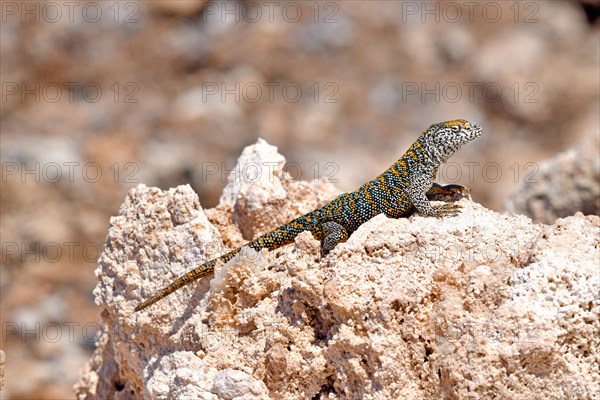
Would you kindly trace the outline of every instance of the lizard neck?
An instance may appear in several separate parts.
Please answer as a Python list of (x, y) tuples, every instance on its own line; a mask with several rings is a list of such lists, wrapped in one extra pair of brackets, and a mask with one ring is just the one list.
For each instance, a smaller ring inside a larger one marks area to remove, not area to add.
[(423, 134), (418, 140), (413, 143), (403, 156), (397, 163), (403, 163), (407, 164), (409, 168), (416, 167), (425, 167), (429, 169), (436, 170), (443, 163), (447, 161), (448, 157), (436, 150), (434, 143), (429, 143), (428, 139)]
[(422, 158), (426, 164), (435, 169), (439, 168), (440, 165), (448, 161), (452, 154), (449, 154), (440, 150), (438, 146), (434, 141), (433, 137), (426, 135), (422, 135), (418, 139), (413, 146), (417, 145), (421, 153)]

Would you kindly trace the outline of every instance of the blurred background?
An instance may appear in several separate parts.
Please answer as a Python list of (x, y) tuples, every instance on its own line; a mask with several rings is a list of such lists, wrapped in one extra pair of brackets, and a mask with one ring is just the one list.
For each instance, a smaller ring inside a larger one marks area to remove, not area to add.
[[(2, 399), (73, 399), (72, 387), (91, 354), (100, 327), (100, 311), (93, 302), (94, 271), (110, 222), (130, 189), (140, 183), (165, 189), (189, 183), (199, 195), (203, 208), (214, 207), (241, 150), (261, 137), (277, 147), (290, 164), (288, 170), (296, 180), (326, 179), (348, 192), (386, 169), (430, 123), (462, 117), (483, 124), (485, 136), (463, 148), (440, 173), (440, 181), (470, 186), (474, 200), (493, 210), (526, 213), (541, 223), (579, 211), (598, 214), (598, 169), (600, 39), (597, 1), (449, 2), (421, 1), (183, 1), (81, 1), (69, 2), (1, 1), (0, 39), (2, 95), (0, 119), (2, 175), (0, 201), (2, 255), (0, 277), (4, 383)], [(582, 189), (592, 202), (562, 201), (554, 214), (538, 204), (538, 215), (526, 198), (540, 199), (566, 185), (547, 178), (563, 171), (563, 182), (570, 182), (571, 192)], [(587, 183), (571, 184), (583, 175)]]

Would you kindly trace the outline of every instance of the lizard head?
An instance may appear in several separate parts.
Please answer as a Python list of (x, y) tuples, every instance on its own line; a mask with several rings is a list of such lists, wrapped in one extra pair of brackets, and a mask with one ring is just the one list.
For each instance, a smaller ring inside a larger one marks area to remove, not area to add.
[(431, 126), (424, 134), (424, 138), (432, 150), (431, 156), (438, 161), (443, 162), (447, 160), (463, 145), (481, 136), (482, 132), (482, 128), (477, 124), (463, 119), (455, 120), (438, 123)]

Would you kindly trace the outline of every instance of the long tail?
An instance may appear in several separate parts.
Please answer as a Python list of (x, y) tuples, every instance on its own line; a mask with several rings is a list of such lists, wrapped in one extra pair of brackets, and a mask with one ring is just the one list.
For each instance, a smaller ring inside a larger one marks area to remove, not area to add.
[[(315, 225), (311, 223), (311, 217), (314, 218), (314, 212), (298, 218), (293, 221), (255, 239), (245, 245), (257, 251), (264, 248), (269, 250), (273, 250), (292, 242), (297, 235), (305, 230), (309, 230)], [(214, 267), (218, 261), (226, 262), (232, 259), (240, 251), (240, 247), (205, 263), (176, 278), (171, 284), (164, 288), (157, 294), (136, 306), (135, 311), (140, 311), (159, 301), (180, 288), (188, 284), (214, 272)]]
[(217, 258), (213, 259), (178, 277), (171, 284), (164, 288), (157, 294), (136, 306), (135, 311), (140, 311), (146, 308), (186, 285), (192, 282), (212, 273), (217, 262), (220, 261), (226, 262), (230, 260), (238, 253), (240, 249), (236, 249)]

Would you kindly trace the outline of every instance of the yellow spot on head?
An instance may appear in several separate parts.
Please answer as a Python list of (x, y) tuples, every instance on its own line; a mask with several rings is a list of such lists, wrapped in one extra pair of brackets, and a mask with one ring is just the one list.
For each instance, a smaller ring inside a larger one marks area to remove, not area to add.
[(457, 120), (453, 120), (442, 123), (443, 126), (449, 127), (458, 125), (459, 126), (462, 128), (468, 128), (470, 127), (470, 123), (467, 121), (463, 119), (459, 119)]

